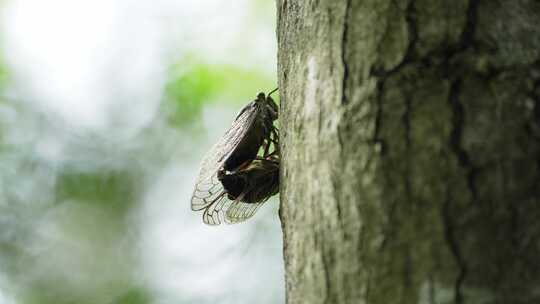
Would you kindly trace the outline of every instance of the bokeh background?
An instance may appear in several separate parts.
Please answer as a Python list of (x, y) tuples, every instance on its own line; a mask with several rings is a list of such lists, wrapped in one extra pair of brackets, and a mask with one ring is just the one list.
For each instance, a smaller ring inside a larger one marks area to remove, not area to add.
[(284, 299), (282, 251), (277, 199), (273, 198), (248, 222), (230, 226), (208, 227), (202, 223), (201, 214), (190, 211), (189, 201), (200, 162), (204, 154), (231, 123), (239, 109), (261, 91), (267, 92), (276, 86), (275, 2), (264, 0), (0, 0), (0, 304), (203, 303), (282, 303)]

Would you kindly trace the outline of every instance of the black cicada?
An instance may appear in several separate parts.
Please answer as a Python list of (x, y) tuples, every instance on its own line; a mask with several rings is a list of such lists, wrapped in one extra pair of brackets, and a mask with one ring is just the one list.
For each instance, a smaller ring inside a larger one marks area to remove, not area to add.
[(240, 222), (250, 217), (257, 211), (259, 207), (271, 197), (279, 192), (279, 158), (275, 155), (271, 155), (265, 158), (258, 158), (252, 162), (245, 168), (233, 173), (228, 173), (223, 170), (218, 171), (218, 177), (224, 189), (223, 198), (215, 204), (211, 205), (203, 214), (203, 222), (210, 224), (219, 224), (221, 219), (221, 213), (224, 212), (224, 216), (225, 222), (230, 224)]
[[(222, 179), (226, 185), (231, 180), (243, 180), (247, 177), (260, 174), (255, 172), (260, 172), (259, 167), (269, 168), (269, 164), (278, 162), (275, 156), (277, 152), (278, 130), (272, 123), (278, 118), (278, 106), (270, 96), (276, 89), (267, 95), (259, 93), (256, 99), (244, 107), (237, 116), (231, 127), (220, 139), (204, 157), (199, 174), (191, 200), (191, 207), (193, 211), (204, 210), (203, 217), (204, 222), (211, 225), (217, 225), (221, 223), (222, 215), (227, 223), (238, 222), (246, 219), (253, 215), (256, 209), (251, 214), (246, 213), (233, 219), (227, 216), (234, 214), (225, 211), (237, 202), (245, 202), (249, 198), (245, 195), (239, 200), (240, 195), (228, 194), (230, 189), (232, 193), (238, 190), (233, 186), (228, 190), (223, 184)], [(263, 153), (262, 158), (257, 158), (258, 151), (263, 147)], [(274, 145), (274, 151), (270, 153), (270, 146)]]

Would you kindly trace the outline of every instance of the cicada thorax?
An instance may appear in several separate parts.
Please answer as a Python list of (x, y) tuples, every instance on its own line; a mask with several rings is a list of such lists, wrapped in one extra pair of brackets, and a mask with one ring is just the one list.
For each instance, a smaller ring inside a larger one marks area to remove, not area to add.
[(261, 146), (265, 146), (265, 151), (263, 157), (268, 155), (268, 148), (271, 142), (275, 142), (273, 134), (277, 133), (273, 123), (278, 117), (278, 106), (270, 96), (275, 90), (267, 96), (263, 93), (259, 93), (256, 100), (248, 105), (240, 112), (239, 116), (250, 107), (257, 107), (254, 116), (253, 121), (246, 131), (244, 136), (225, 161), (223, 167), (224, 171), (235, 171), (247, 165), (256, 158)]
[[(235, 171), (242, 166), (244, 166), (256, 158), (259, 150), (265, 140), (268, 136), (263, 124), (259, 121), (255, 121), (237, 146), (226, 160), (222, 168), (227, 171)], [(257, 117), (255, 120), (259, 120)]]

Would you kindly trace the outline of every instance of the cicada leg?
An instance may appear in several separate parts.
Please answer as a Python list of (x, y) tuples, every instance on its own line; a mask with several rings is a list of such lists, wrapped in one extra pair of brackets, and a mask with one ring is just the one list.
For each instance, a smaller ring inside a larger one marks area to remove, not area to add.
[(263, 158), (269, 155), (270, 145), (271, 147), (271, 140), (267, 139), (266, 138), (263, 142), (263, 146), (264, 150), (263, 154)]
[[(269, 135), (267, 139), (265, 139), (264, 146), (265, 150), (264, 148), (263, 158), (267, 158), (273, 155), (279, 154), (279, 132), (277, 128), (273, 127), (272, 128)], [(273, 145), (275, 150), (270, 153), (270, 146)]]
[[(273, 127), (271, 131), (271, 137), (270, 139), (274, 145), (274, 153), (276, 153), (276, 151), (279, 155), (279, 130), (275, 127)], [(272, 137), (273, 135), (273, 139)]]

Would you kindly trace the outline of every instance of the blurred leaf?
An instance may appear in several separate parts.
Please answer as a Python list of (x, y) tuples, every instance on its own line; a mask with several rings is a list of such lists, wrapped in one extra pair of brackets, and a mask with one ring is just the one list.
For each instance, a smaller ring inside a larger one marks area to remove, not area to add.
[[(241, 105), (246, 104), (256, 96), (258, 92), (272, 90), (275, 85), (275, 81), (269, 76), (257, 70), (251, 70), (243, 69), (237, 66), (229, 65), (215, 65), (204, 63), (198, 63), (183, 65), (179, 63), (172, 66), (169, 73), (169, 80), (166, 85), (165, 90), (165, 105), (167, 108), (168, 120), (172, 125), (179, 126), (191, 121), (199, 115), (204, 105), (213, 102), (230, 102)], [(188, 62), (191, 61), (187, 59), (182, 62)]]
[(134, 272), (137, 259), (133, 241), (133, 236), (124, 221), (120, 220), (117, 214), (102, 206), (67, 202), (44, 213), (34, 226), (35, 231), (31, 232), (20, 255), (14, 262), (17, 271), (11, 275), (12, 280), (20, 288), (21, 304), (72, 304), (117, 303), (117, 299), (121, 299), (127, 294), (134, 292), (132, 287), (138, 273)]
[[(0, 57), (0, 89), (3, 89), (8, 79), (8, 71)], [(2, 95), (1, 93), (0, 91), (0, 95)], [(1, 101), (1, 96), (0, 99)]]
[(7, 70), (0, 64), (0, 88), (2, 88), (7, 80)]
[(132, 172), (124, 171), (96, 172), (73, 172), (68, 170), (59, 174), (56, 186), (56, 195), (57, 201), (72, 200), (102, 204), (123, 213), (135, 200), (137, 193), (137, 180)]
[(149, 294), (144, 290), (140, 288), (134, 288), (125, 293), (112, 302), (111, 304), (146, 304), (151, 303), (151, 300)]

